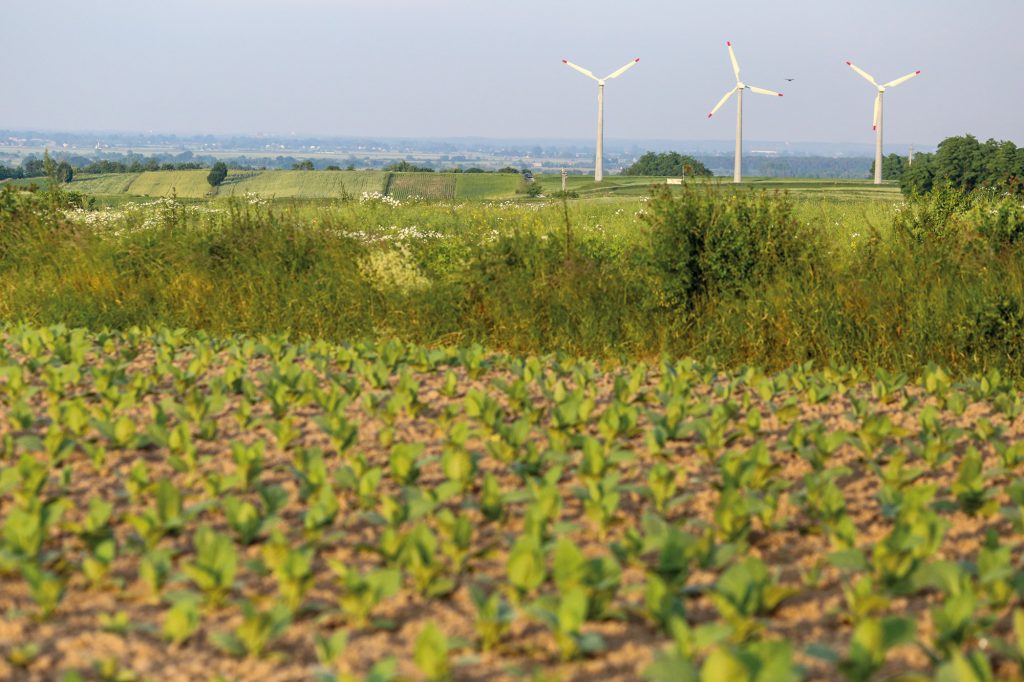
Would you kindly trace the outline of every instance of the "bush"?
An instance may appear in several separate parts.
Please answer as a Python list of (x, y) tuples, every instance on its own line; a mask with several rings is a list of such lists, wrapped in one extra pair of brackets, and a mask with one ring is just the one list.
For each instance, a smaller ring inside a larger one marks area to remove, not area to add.
[(947, 183), (926, 194), (912, 194), (903, 205), (898, 208), (893, 220), (894, 235), (900, 240), (918, 243), (939, 240), (945, 241), (964, 232), (964, 217), (973, 204), (973, 195)]
[(1009, 196), (1003, 196), (996, 199), (979, 203), (972, 210), (969, 218), (970, 222), (977, 226), (978, 231), (996, 251), (1008, 246), (1019, 244), (1024, 240), (1024, 204), (1019, 197)]
[(710, 293), (739, 294), (768, 278), (780, 268), (799, 268), (807, 265), (814, 250), (814, 234), (794, 218), (792, 204), (785, 195), (769, 195), (765, 193), (737, 193), (729, 195), (707, 188), (700, 190), (684, 187), (682, 194), (674, 196), (666, 187), (656, 189), (645, 219), (651, 227), (653, 263), (662, 280), (664, 299), (661, 303), (670, 307), (687, 307), (696, 296)]

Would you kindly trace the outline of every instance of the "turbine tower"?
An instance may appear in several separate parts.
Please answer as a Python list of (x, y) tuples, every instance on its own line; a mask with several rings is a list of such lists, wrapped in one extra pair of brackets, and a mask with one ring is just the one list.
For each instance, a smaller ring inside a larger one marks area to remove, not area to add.
[(564, 59), (562, 60), (564, 64), (590, 78), (598, 82), (598, 110), (596, 151), (595, 182), (603, 182), (603, 139), (604, 117), (604, 89), (606, 81), (616, 78), (639, 62), (640, 58), (636, 58), (604, 78), (598, 78), (590, 71)]
[(882, 184), (883, 132), (883, 96), (886, 90), (896, 86), (920, 74), (920, 70), (911, 73), (882, 85), (878, 84), (872, 76), (847, 60), (847, 65), (873, 85), (877, 90), (874, 106), (873, 128), (876, 133), (875, 165), (874, 184), (878, 185)]
[(740, 80), (740, 69), (732, 47), (731, 42), (727, 42), (728, 51), (737, 83), (735, 87), (725, 94), (708, 115), (709, 119), (727, 102), (732, 95), (738, 93), (737, 114), (735, 158), (734, 167), (734, 183), (740, 183), (742, 179), (742, 126), (743, 90), (748, 89), (755, 93), (760, 94), (782, 97), (781, 93), (747, 85)]

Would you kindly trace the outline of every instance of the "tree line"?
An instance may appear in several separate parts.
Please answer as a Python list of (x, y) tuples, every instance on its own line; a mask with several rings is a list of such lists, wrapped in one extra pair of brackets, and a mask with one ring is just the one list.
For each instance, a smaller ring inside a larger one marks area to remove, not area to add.
[(1024, 193), (1024, 147), (1017, 147), (1013, 142), (990, 139), (982, 143), (973, 135), (948, 137), (939, 144), (935, 153), (920, 153), (913, 156), (912, 163), (909, 158), (891, 154), (883, 159), (883, 179), (898, 181), (903, 192), (907, 194), (928, 192), (936, 187), (950, 186), (969, 191), (978, 188), (992, 188), (1017, 194)]

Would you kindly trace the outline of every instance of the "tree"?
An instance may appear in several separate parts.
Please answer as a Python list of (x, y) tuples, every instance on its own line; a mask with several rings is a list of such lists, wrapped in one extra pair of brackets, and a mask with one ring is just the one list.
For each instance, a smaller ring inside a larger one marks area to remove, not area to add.
[[(884, 156), (882, 163), (882, 176), (883, 180), (891, 180), (900, 181), (907, 164), (907, 159), (894, 153)], [(867, 177), (874, 177), (874, 161), (872, 161), (870, 170)]]
[(921, 194), (930, 191), (934, 185), (933, 154), (925, 153), (919, 153), (914, 155), (913, 163), (905, 167), (900, 179), (901, 190), (905, 194)]
[[(967, 135), (947, 138), (940, 143), (935, 154), (916, 154), (913, 163), (902, 170), (901, 187), (904, 192), (928, 192), (935, 186), (950, 186), (969, 191), (977, 187), (989, 187), (1019, 193), (1024, 191), (1024, 151), (1011, 142), (990, 139), (982, 144), (974, 136)], [(883, 174), (887, 170), (883, 164)]]
[(712, 173), (704, 164), (692, 157), (674, 152), (667, 152), (661, 153), (647, 152), (633, 164), (622, 171), (622, 175), (641, 176), (677, 176), (684, 175), (688, 177), (711, 177)]
[(67, 161), (60, 161), (56, 167), (56, 177), (59, 182), (66, 184), (72, 181), (74, 173), (72, 166)]
[(389, 164), (383, 167), (383, 170), (389, 172), (434, 172), (434, 169), (426, 166), (418, 166), (405, 160)]
[(223, 162), (216, 162), (213, 166), (207, 177), (208, 183), (213, 187), (219, 187), (227, 176), (228, 172), (227, 165)]
[(45, 175), (44, 163), (44, 159), (37, 159), (33, 157), (29, 157), (24, 160), (22, 164), (22, 168), (24, 177), (37, 177)]
[(312, 161), (308, 159), (294, 164), (293, 163), (292, 170), (298, 170), (311, 171), (315, 169)]

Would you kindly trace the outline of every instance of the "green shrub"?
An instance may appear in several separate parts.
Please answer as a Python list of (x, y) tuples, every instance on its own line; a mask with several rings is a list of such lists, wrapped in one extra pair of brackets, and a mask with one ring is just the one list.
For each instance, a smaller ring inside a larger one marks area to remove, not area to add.
[(899, 239), (919, 243), (924, 241), (945, 240), (965, 233), (967, 223), (966, 216), (974, 201), (974, 194), (946, 183), (925, 194), (911, 194), (904, 204), (898, 208), (893, 220), (893, 233)]
[(696, 296), (708, 294), (736, 294), (763, 283), (780, 270), (813, 267), (814, 233), (794, 218), (792, 204), (785, 195), (740, 192), (724, 195), (711, 189), (695, 189), (684, 185), (683, 193), (674, 195), (666, 188), (656, 188), (646, 219), (651, 227), (653, 263), (662, 281), (664, 303), (672, 307), (687, 307)]

